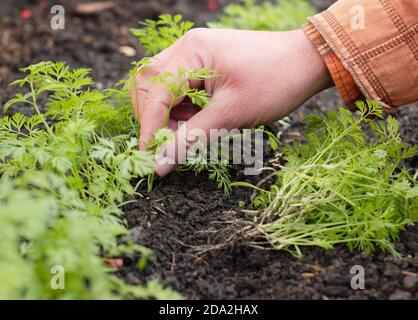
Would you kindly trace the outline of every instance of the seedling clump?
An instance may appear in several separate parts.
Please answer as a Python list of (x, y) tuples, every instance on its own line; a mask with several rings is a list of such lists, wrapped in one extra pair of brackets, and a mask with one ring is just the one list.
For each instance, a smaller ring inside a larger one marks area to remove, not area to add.
[[(318, 246), (328, 249), (337, 244), (346, 244), (349, 248), (371, 253), (377, 247), (398, 256), (393, 243), (406, 225), (418, 220), (418, 183), (405, 169), (398, 169), (402, 160), (416, 155), (416, 148), (403, 146), (399, 133), (397, 120), (390, 116), (385, 120), (381, 120), (381, 109), (376, 102), (361, 103), (357, 104), (359, 110), (357, 118), (344, 109), (321, 116), (311, 115), (306, 117), (308, 128), (305, 134), (306, 143), (296, 142), (283, 148), (285, 164), (272, 174), (276, 180), (268, 190), (259, 189), (258, 195), (252, 200), (252, 204), (258, 211), (255, 219), (257, 227), (256, 234), (262, 234), (274, 248), (287, 250), (298, 257), (302, 257), (301, 246)], [(373, 134), (369, 137), (364, 131), (364, 127)], [(376, 123), (370, 117), (380, 118)], [(240, 182), (236, 184), (249, 186)]]
[[(128, 91), (121, 87), (100, 91), (92, 88), (93, 83), (87, 69), (71, 69), (63, 63), (42, 62), (22, 69), (28, 75), (12, 84), (26, 89), (27, 93), (17, 95), (4, 106), (4, 112), (13, 104), (30, 106), (34, 112), (31, 117), (18, 113), (0, 118), (0, 209), (1, 239), (0, 262), (1, 298), (54, 299), (68, 298), (77, 299), (95, 299), (125, 297), (177, 297), (178, 295), (154, 282), (141, 286), (129, 286), (110, 273), (111, 269), (104, 262), (104, 258), (126, 254), (142, 255), (142, 260), (149, 256), (149, 250), (125, 240), (122, 245), (118, 239), (128, 231), (121, 210), (126, 195), (140, 196), (137, 189), (142, 180), (137, 180), (152, 173), (154, 169), (154, 158), (153, 153), (137, 150), (137, 127), (133, 119)], [(55, 290), (51, 284), (53, 266), (63, 271), (64, 290)], [(47, 102), (41, 105), (40, 100)]]

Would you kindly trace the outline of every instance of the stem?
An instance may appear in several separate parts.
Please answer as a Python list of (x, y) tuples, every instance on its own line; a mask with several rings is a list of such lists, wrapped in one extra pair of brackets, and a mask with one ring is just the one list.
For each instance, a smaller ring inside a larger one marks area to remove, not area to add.
[(53, 135), (53, 133), (50, 127), (46, 121), (43, 114), (39, 109), (36, 101), (36, 97), (34, 87), (32, 82), (30, 82), (30, 86), (32, 99), (32, 104), (34, 108), (38, 115), (40, 115), (42, 122), (44, 125), (47, 131), (50, 135)]
[(168, 110), (167, 113), (166, 118), (164, 122), (164, 127), (168, 127), (168, 122), (170, 118), (171, 111), (174, 106), (175, 100), (176, 100), (175, 97), (173, 97)]
[(13, 130), (12, 128), (8, 128), (4, 127), (5, 128), (1, 128), (3, 129), (10, 132), (11, 133), (12, 133), (24, 136), (26, 138), (30, 138), (30, 136), (22, 132), (17, 130)]
[(147, 182), (147, 189), (148, 193), (151, 193), (153, 189), (154, 179), (154, 174), (150, 174), (148, 177)]

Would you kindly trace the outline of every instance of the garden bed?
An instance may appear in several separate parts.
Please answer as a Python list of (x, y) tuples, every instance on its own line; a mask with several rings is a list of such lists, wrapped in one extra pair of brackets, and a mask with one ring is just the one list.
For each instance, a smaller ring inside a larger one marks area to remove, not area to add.
[[(251, 248), (234, 226), (236, 222), (248, 219), (240, 210), (238, 203), (249, 198), (251, 191), (234, 188), (231, 198), (226, 196), (204, 177), (185, 172), (172, 174), (155, 182), (155, 191), (149, 194), (142, 190), (145, 197), (124, 208), (130, 230), (129, 235), (133, 241), (149, 248), (153, 251), (155, 259), (147, 264), (142, 273), (137, 270), (135, 257), (124, 257), (123, 264), (117, 273), (129, 283), (139, 284), (151, 279), (156, 279), (191, 299), (331, 299), (335, 298), (370, 299), (418, 299), (418, 226), (408, 227), (395, 247), (403, 254), (403, 259), (396, 259), (385, 253), (377, 253), (373, 256), (349, 252), (344, 246), (328, 251), (316, 248), (304, 249), (304, 258), (298, 261), (288, 253)], [(2, 2), (0, 18), (0, 105), (9, 99), (16, 90), (6, 85), (18, 77), (18, 68), (43, 60), (62, 60), (73, 66), (91, 67), (99, 86), (106, 87), (125, 76), (133, 59), (138, 59), (143, 53), (127, 30), (146, 18), (156, 18), (160, 13), (178, 12), (201, 26), (219, 13), (219, 9), (209, 10), (207, 1), (178, 1), (162, 0), (156, 1), (126, 0), (114, 1), (118, 6), (98, 14), (84, 15), (76, 10), (75, 1), (60, 1), (68, 11), (66, 31), (52, 31), (49, 27), (49, 11), (35, 1), (7, 1)], [(291, 126), (282, 138), (283, 144), (299, 138), (304, 127), (301, 122), (306, 114), (313, 112), (317, 113), (334, 109), (341, 103), (335, 90), (329, 90), (314, 98), (291, 116)], [(418, 108), (408, 107), (397, 112), (404, 142), (411, 145), (418, 144), (416, 125), (418, 121)], [(353, 290), (350, 286), (350, 268), (355, 265), (362, 265), (365, 269), (365, 290)], [(412, 170), (418, 169), (418, 160), (416, 156), (405, 164)], [(233, 174), (233, 180), (247, 179), (237, 167)], [(332, 1), (311, 1), (320, 9)], [(224, 247), (225, 240), (235, 232), (234, 241)], [(229, 1), (217, 1), (220, 8)], [(251, 181), (256, 183), (259, 178), (253, 177)], [(26, 9), (30, 9), (30, 18), (27, 13)], [(131, 58), (132, 49), (136, 55)]]

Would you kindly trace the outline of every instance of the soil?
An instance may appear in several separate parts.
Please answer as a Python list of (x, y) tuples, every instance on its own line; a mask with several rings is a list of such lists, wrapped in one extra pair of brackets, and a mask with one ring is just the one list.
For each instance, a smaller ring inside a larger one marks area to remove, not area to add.
[[(171, 287), (190, 299), (418, 299), (418, 226), (410, 226), (402, 235), (397, 247), (404, 257), (400, 260), (379, 252), (372, 256), (350, 252), (342, 246), (329, 251), (316, 248), (303, 249), (304, 256), (301, 261), (284, 252), (251, 248), (234, 226), (238, 223), (250, 219), (241, 212), (238, 203), (249, 199), (250, 191), (238, 189), (228, 198), (204, 177), (185, 172), (173, 174), (156, 182), (155, 191), (125, 208), (126, 217), (130, 228), (129, 237), (134, 241), (153, 250), (155, 258), (140, 272), (136, 269), (137, 257), (124, 257), (124, 267), (117, 272), (129, 283), (141, 283), (150, 279), (157, 279), (164, 284)], [(3, 0), (0, 9), (0, 106), (15, 93), (15, 89), (6, 85), (19, 76), (18, 68), (43, 60), (63, 60), (74, 66), (91, 67), (98, 86), (105, 87), (124, 77), (133, 59), (138, 59), (143, 53), (129, 33), (129, 29), (145, 18), (156, 18), (160, 13), (177, 12), (203, 26), (204, 22), (214, 18), (228, 1), (217, 1), (219, 8), (215, 10), (208, 10), (208, 0), (159, 0), (155, 1), (127, 0), (113, 1), (117, 7), (99, 13), (84, 15), (76, 12), (76, 5), (80, 1), (43, 1)], [(334, 89), (325, 92), (312, 99), (291, 116), (292, 125), (282, 138), (283, 145), (299, 137), (304, 127), (302, 122), (304, 115), (313, 112), (321, 112), (334, 109), (342, 103)], [(418, 121), (418, 108), (411, 106), (400, 109), (396, 114), (401, 124), (402, 135), (406, 144), (418, 144), (418, 134), (416, 128)], [(49, 25), (49, 8), (54, 4), (62, 4), (66, 10), (66, 29), (53, 31)], [(351, 277), (350, 270), (355, 265), (362, 265), (365, 271), (365, 290), (353, 290), (350, 285)], [(331, 0), (312, 0), (319, 11), (331, 4)], [(418, 157), (404, 163), (413, 172), (418, 168)], [(233, 174), (235, 180), (247, 179), (237, 167)], [(133, 48), (135, 56), (128, 56), (122, 47)], [(230, 235), (234, 240), (227, 246), (221, 246)], [(253, 177), (251, 182), (257, 182), (262, 177)], [(205, 251), (206, 246), (211, 246), (213, 250)]]

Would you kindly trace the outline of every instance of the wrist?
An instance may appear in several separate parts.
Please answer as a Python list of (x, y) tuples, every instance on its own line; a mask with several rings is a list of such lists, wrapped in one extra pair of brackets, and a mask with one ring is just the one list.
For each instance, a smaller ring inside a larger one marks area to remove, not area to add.
[(306, 79), (312, 91), (312, 96), (322, 91), (334, 86), (334, 82), (327, 66), (323, 58), (320, 54), (318, 50), (313, 43), (306, 34), (302, 28), (297, 30), (298, 47), (298, 51), (300, 55), (301, 64), (304, 66), (305, 70)]

